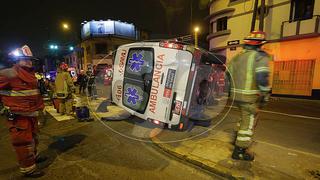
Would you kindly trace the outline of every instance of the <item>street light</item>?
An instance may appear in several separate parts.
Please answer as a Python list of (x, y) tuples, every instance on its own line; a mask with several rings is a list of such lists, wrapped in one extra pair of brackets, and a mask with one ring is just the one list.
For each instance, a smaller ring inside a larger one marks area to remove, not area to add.
[(62, 26), (63, 30), (69, 30), (70, 28), (69, 24), (67, 23), (62, 23)]
[(197, 49), (198, 45), (198, 33), (200, 30), (200, 29), (197, 25), (194, 29), (195, 37), (195, 46)]

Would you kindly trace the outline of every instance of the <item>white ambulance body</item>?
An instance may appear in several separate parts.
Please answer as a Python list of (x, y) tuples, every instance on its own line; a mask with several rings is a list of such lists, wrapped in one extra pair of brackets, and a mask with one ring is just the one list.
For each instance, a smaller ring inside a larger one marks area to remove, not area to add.
[(202, 50), (174, 41), (163, 41), (159, 42), (141, 42), (120, 46), (117, 50), (114, 63), (114, 74), (112, 84), (112, 98), (115, 104), (123, 108), (133, 115), (160, 125), (166, 125), (170, 128), (182, 130), (186, 128), (190, 117), (195, 117), (204, 118), (199, 116), (199, 112), (195, 112), (199, 103), (199, 95), (201, 83), (205, 82), (212, 71), (212, 64), (224, 64), (220, 60), (221, 56), (218, 57)]

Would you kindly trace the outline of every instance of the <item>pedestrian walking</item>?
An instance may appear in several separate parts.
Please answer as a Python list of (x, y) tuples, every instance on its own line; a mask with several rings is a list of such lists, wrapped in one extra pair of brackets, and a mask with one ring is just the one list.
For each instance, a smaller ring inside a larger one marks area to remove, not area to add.
[(63, 114), (67, 113), (65, 114), (71, 115), (72, 111), (73, 102), (73, 98), (72, 94), (74, 91), (74, 85), (71, 76), (67, 70), (68, 69), (68, 65), (64, 63), (62, 63), (58, 69), (57, 74), (57, 76), (55, 80), (55, 91), (56, 97), (60, 100), (59, 105), (59, 113), (63, 115)]
[(234, 101), (241, 111), (241, 117), (240, 126), (237, 132), (235, 143), (235, 147), (232, 156), (233, 159), (250, 161), (254, 159), (253, 153), (249, 152), (248, 149), (252, 142), (252, 137), (254, 133), (254, 127), (256, 123), (257, 109), (262, 102), (268, 100), (270, 90), (269, 83), (269, 64), (270, 57), (265, 51), (261, 50), (261, 46), (266, 43), (265, 33), (260, 31), (253, 31), (249, 36), (244, 39), (244, 50), (238, 54), (230, 61), (229, 68), (229, 76), (231, 79), (231, 90), (230, 94)]
[(20, 48), (18, 48), (9, 54), (10, 59), (16, 63), (12, 67), (0, 70), (0, 92), (2, 102), (6, 108), (7, 120), (11, 141), (16, 153), (20, 168), (20, 172), (27, 177), (39, 177), (45, 174), (37, 167), (37, 163), (45, 160), (47, 158), (38, 156), (37, 151), (38, 140), (37, 136), (38, 132), (38, 114), (44, 107), (43, 99), (38, 89), (37, 80), (33, 68), (32, 61), (38, 60), (33, 57), (31, 50), (28, 46), (25, 45)]

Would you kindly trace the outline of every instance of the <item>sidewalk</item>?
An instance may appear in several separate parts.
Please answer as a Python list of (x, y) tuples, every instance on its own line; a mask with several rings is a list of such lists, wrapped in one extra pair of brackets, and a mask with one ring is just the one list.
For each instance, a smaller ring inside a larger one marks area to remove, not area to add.
[(178, 142), (165, 143), (167, 138), (168, 138), (166, 134), (160, 134), (152, 139), (156, 145), (165, 151), (179, 158), (197, 165), (207, 170), (230, 179), (313, 179), (320, 178), (320, 155), (301, 153), (293, 150), (283, 149), (268, 143), (256, 142), (251, 149), (255, 152), (255, 159), (253, 162), (237, 161), (231, 159), (231, 155), (233, 148), (231, 141), (232, 138), (230, 134), (222, 131), (208, 131), (205, 135), (189, 140)]
[[(189, 132), (177, 132), (161, 131), (157, 136), (152, 138), (154, 143), (163, 150), (174, 156), (199, 166), (207, 170), (225, 177), (229, 179), (291, 179), (320, 179), (320, 152), (310, 153), (298, 150), (291, 147), (286, 147), (258, 140), (252, 145), (251, 149), (255, 154), (255, 160), (251, 162), (232, 160), (231, 155), (234, 147), (231, 143), (233, 138), (227, 129), (218, 129), (210, 130), (198, 137), (181, 141), (172, 141), (172, 139), (181, 139), (181, 137), (187, 137), (187, 133), (194, 135), (200, 132), (205, 132), (208, 128), (200, 127), (195, 127)], [(304, 101), (299, 99), (285, 98), (278, 98), (271, 101), (264, 111), (272, 111), (316, 117), (320, 117), (319, 106), (320, 108), (320, 101)], [(320, 137), (312, 137), (313, 141), (317, 141)], [(272, 118), (271, 114), (268, 118)]]

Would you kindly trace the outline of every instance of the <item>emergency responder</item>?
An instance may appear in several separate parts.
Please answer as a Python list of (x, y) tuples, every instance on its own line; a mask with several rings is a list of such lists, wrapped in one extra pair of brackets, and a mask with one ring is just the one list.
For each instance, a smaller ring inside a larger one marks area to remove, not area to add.
[(84, 93), (85, 93), (85, 92), (87, 85), (88, 78), (87, 75), (86, 75), (84, 70), (80, 70), (80, 73), (77, 80), (77, 84), (79, 85), (79, 94)]
[(72, 111), (73, 99), (72, 93), (74, 92), (74, 85), (71, 77), (68, 71), (67, 72), (68, 66), (66, 63), (61, 63), (60, 66), (57, 71), (57, 75), (55, 81), (55, 91), (56, 97), (60, 100), (59, 105), (59, 113), (63, 115), (64, 114), (71, 115)]
[(229, 67), (229, 75), (231, 82), (231, 90), (230, 94), (234, 101), (241, 111), (241, 117), (240, 126), (237, 132), (235, 143), (235, 147), (232, 155), (232, 159), (252, 161), (254, 157), (253, 153), (249, 152), (248, 149), (252, 142), (253, 131), (256, 121), (257, 109), (261, 103), (268, 101), (270, 91), (268, 77), (269, 79), (269, 67), (268, 63), (271, 57), (267, 53), (261, 50), (261, 46), (266, 43), (265, 33), (260, 31), (252, 31), (249, 36), (244, 39), (244, 50), (233, 58), (230, 62)]
[(37, 153), (37, 148), (38, 142), (37, 138), (38, 130), (38, 120), (37, 118), (38, 114), (44, 107), (43, 99), (38, 89), (37, 82), (33, 68), (32, 61), (35, 60), (29, 47), (25, 45), (21, 48), (18, 48), (9, 54), (10, 59), (16, 63), (11, 67), (0, 71), (7, 73), (0, 73), (0, 93), (2, 102), (6, 108), (8, 118), (7, 122), (12, 143), (15, 150), (20, 167), (20, 171), (27, 177), (39, 177), (45, 175), (41, 170), (37, 168), (36, 164), (46, 159), (45, 157), (39, 157)]
[(88, 96), (92, 98), (92, 99), (96, 99), (97, 94), (96, 89), (95, 78), (95, 74), (93, 72), (89, 72), (91, 73), (88, 73)]

